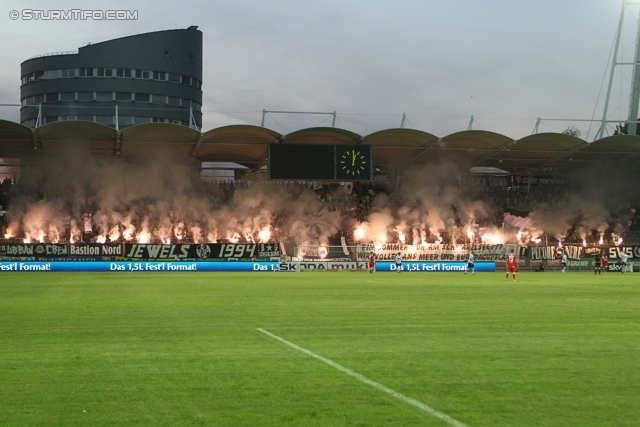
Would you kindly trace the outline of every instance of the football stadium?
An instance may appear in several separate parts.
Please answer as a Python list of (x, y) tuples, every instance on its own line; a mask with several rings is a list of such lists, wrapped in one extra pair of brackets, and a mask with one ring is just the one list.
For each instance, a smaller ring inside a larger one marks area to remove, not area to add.
[(364, 135), (332, 125), (280, 133), (263, 126), (242, 124), (202, 130), (202, 34), (195, 26), (184, 30), (157, 31), (86, 46), (75, 52), (38, 56), (22, 63), (20, 123), (0, 119), (0, 238), (0, 425), (153, 425), (564, 426), (635, 426), (640, 418), (639, 308), (640, 294), (640, 138), (633, 118), (609, 135), (588, 142), (575, 132), (533, 134), (517, 139), (487, 130), (465, 129), (445, 136), (403, 127), (384, 129)]

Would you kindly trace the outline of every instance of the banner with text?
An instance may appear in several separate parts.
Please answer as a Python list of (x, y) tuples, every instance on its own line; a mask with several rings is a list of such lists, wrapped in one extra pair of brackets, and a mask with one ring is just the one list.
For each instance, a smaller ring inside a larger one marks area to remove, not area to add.
[(54, 257), (69, 256), (69, 248), (67, 244), (42, 243), (32, 244), (23, 244), (9, 243), (7, 245), (6, 252), (7, 256), (30, 257), (34, 256), (43, 257)]
[(302, 261), (298, 262), (294, 261), (292, 262), (283, 262), (279, 263), (279, 271), (286, 272), (293, 272), (309, 270), (343, 270), (368, 269), (367, 263), (363, 261), (359, 262), (341, 261)]
[[(193, 259), (200, 260), (223, 259), (252, 259), (259, 256), (259, 248), (260, 244), (209, 243), (195, 244), (140, 244), (126, 243), (123, 257), (127, 259), (163, 259), (167, 260), (172, 259)], [(278, 243), (270, 246), (276, 246), (280, 249)], [(271, 253), (275, 252), (272, 247)]]
[(579, 260), (585, 257), (592, 257), (593, 251), (587, 252), (587, 248), (579, 245), (566, 245), (561, 247), (557, 246), (533, 246), (527, 247), (528, 256), (532, 261), (536, 261), (560, 259), (565, 253), (569, 259)]
[(567, 255), (568, 259), (579, 260), (586, 258), (592, 258), (599, 253), (604, 256), (606, 256), (611, 260), (620, 259), (622, 254), (627, 254), (629, 259), (635, 259), (640, 258), (640, 246), (632, 245), (626, 246), (622, 246), (584, 247), (580, 245), (566, 245), (561, 247), (557, 246), (533, 246), (527, 247), (527, 254), (531, 261), (538, 261), (553, 260), (562, 258), (563, 254)]
[(59, 262), (54, 261), (50, 262), (0, 262), (0, 272), (127, 272), (253, 272), (273, 272), (278, 271), (278, 262), (249, 262), (245, 261), (227, 262), (171, 262), (151, 261), (129, 262), (113, 262), (93, 261), (75, 262), (65, 261)]
[(627, 254), (629, 259), (635, 259), (640, 258), (640, 246), (613, 246), (607, 248), (605, 252), (609, 259), (620, 259), (622, 254)]
[(467, 187), (492, 187), (490, 188), (500, 187), (504, 188), (516, 186), (535, 187), (542, 187), (563, 186), (567, 185), (568, 180), (566, 176), (552, 175), (502, 175), (480, 174), (468, 174), (462, 176), (462, 186)]
[[(401, 266), (401, 272), (467, 272), (467, 262), (409, 262), (405, 263), (403, 262)], [(496, 266), (495, 262), (475, 262), (475, 273), (490, 272), (496, 272)], [(376, 271), (383, 272), (397, 272), (397, 267), (395, 262), (378, 262), (376, 265)]]
[(468, 259), (469, 251), (474, 254), (475, 261), (495, 261), (504, 260), (507, 254), (514, 250), (516, 254), (521, 255), (521, 251), (520, 246), (516, 245), (490, 244), (468, 244), (462, 245), (440, 244), (414, 245), (394, 244), (383, 244), (376, 247), (371, 245), (358, 245), (358, 260), (365, 260), (370, 252), (374, 252), (376, 256), (376, 261), (393, 261), (399, 252), (402, 256), (404, 261), (464, 261)]
[(69, 257), (76, 257), (88, 256), (101, 257), (106, 257), (123, 256), (124, 252), (124, 245), (117, 243), (107, 243), (103, 244), (97, 243), (81, 243), (77, 244), (69, 244)]

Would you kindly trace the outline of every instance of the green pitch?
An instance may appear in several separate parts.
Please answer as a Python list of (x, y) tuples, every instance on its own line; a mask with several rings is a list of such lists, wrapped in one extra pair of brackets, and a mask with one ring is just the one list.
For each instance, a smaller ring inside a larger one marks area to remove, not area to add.
[(640, 274), (519, 273), (517, 282), (504, 280), (504, 273), (467, 275), (328, 272), (324, 273), (151, 274), (7, 273), (0, 276), (0, 425), (123, 426), (141, 425), (302, 426), (448, 426), (444, 421), (257, 330), (259, 328), (430, 407), (467, 426), (637, 426), (640, 419)]

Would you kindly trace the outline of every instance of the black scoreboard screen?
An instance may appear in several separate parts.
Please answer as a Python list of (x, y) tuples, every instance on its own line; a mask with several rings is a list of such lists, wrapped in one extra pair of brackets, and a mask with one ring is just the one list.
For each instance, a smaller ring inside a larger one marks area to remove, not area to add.
[(305, 180), (333, 180), (335, 175), (334, 170), (334, 162), (335, 154), (333, 145), (286, 144), (269, 144), (268, 163), (269, 178), (276, 180), (292, 180), (296, 179)]
[(291, 144), (269, 144), (268, 165), (269, 179), (276, 180), (307, 180), (330, 181), (360, 181), (372, 179), (372, 154), (370, 145)]

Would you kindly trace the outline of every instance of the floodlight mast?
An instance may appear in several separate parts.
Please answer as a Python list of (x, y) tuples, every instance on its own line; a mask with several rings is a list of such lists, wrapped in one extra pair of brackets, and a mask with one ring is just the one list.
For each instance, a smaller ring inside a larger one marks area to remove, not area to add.
[(628, 5), (640, 5), (640, 2), (623, 0), (622, 8), (616, 36), (615, 44), (609, 78), (607, 93), (600, 128), (595, 139), (603, 138), (606, 131), (608, 110), (614, 76), (618, 65), (634, 65), (633, 71), (632, 84), (630, 96), (629, 113), (627, 121), (628, 130), (627, 134), (635, 135), (637, 129), (639, 105), (640, 101), (640, 14), (638, 18), (638, 27), (636, 37), (636, 49), (633, 63), (618, 62), (618, 54), (624, 19), (625, 12)]
[(630, 99), (628, 122), (628, 135), (636, 135), (638, 115), (640, 96), (640, 21), (640, 16), (639, 14), (636, 41), (636, 49), (634, 59), (634, 64), (632, 78), (632, 87)]

